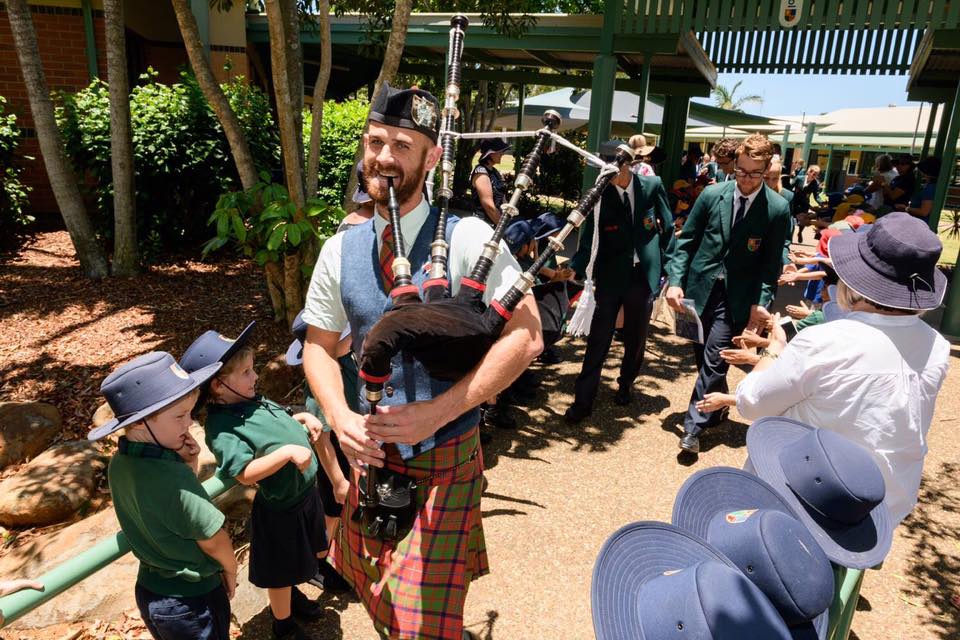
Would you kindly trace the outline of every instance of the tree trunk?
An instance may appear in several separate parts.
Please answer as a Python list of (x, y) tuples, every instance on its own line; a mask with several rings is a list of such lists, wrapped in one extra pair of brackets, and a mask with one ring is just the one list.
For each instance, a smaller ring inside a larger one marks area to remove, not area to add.
[(321, 40), (321, 53), (320, 66), (314, 86), (312, 112), (312, 123), (310, 135), (306, 182), (306, 194), (309, 199), (317, 196), (318, 186), (318, 174), (320, 146), (322, 138), (322, 124), (325, 94), (330, 79), (332, 64), (332, 54), (329, 0), (318, 0), (318, 8), (319, 28)]
[[(374, 85), (372, 96), (377, 96), (384, 82), (390, 82), (395, 78), (403, 52), (413, 0), (397, 0), (392, 19), (391, 32), (385, 50), (381, 69)], [(357, 180), (355, 171), (351, 171), (350, 177), (344, 195), (343, 207), (348, 210)], [(355, 152), (354, 165), (362, 158), (363, 150), (362, 139)]]
[(32, 20), (26, 0), (7, 0), (7, 11), (14, 42), (29, 100), (33, 120), (45, 167), (58, 205), (76, 251), (82, 270), (88, 277), (102, 278), (108, 275), (107, 261), (97, 241), (74, 176), (67, 160), (58, 128), (55, 120), (53, 104), (43, 70)]
[(280, 262), (267, 262), (264, 266), (264, 271), (268, 294), (270, 298), (275, 320), (278, 321), (286, 317), (285, 305), (283, 289), (283, 284), (284, 278)]
[(235, 114), (230, 106), (227, 98), (214, 76), (210, 63), (204, 52), (195, 18), (187, 0), (172, 0), (173, 6), (191, 66), (204, 96), (216, 115), (226, 136), (244, 190), (251, 188), (258, 182), (257, 170), (245, 135)]
[(299, 27), (294, 0), (267, 0), (266, 5), (270, 42), (272, 71), (280, 131), (281, 143), (286, 183), (291, 200), (298, 209), (297, 215), (299, 219), (305, 204), (305, 192), (302, 135), (302, 52), (299, 41)]
[(301, 292), (301, 281), (302, 273), (301, 268), (302, 260), (299, 252), (285, 255), (283, 265), (285, 309), (287, 326), (292, 326), (296, 316), (303, 307), (304, 301)]
[(114, 227), (114, 250), (112, 266), (112, 274), (118, 276), (130, 276), (137, 273), (139, 265), (138, 246), (137, 241), (135, 175), (132, 136), (130, 120), (129, 84), (127, 75), (123, 0), (104, 0), (105, 29), (110, 110), (111, 145), (111, 162), (113, 189)]

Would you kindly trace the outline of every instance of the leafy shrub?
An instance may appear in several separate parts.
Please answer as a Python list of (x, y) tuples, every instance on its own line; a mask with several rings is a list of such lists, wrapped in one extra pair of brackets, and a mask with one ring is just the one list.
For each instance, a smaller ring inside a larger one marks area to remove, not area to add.
[(27, 193), (31, 189), (20, 182), (19, 177), (23, 169), (15, 163), (15, 155), (20, 137), (20, 131), (16, 123), (16, 114), (4, 114), (6, 99), (0, 96), (0, 228), (5, 229), (4, 237), (15, 236), (15, 230), (33, 221), (33, 217), (26, 214), (28, 203)]
[(203, 255), (222, 248), (231, 240), (237, 244), (245, 256), (250, 257), (261, 267), (270, 262), (279, 262), (284, 254), (296, 252), (310, 236), (324, 241), (336, 232), (337, 226), (346, 213), (337, 206), (328, 204), (318, 199), (308, 199), (302, 218), (298, 221), (296, 205), (290, 200), (288, 191), (284, 185), (271, 183), (269, 174), (262, 172), (260, 176), (261, 181), (249, 190), (224, 193), (218, 200), (215, 210), (206, 222), (216, 227), (216, 236), (204, 244)]
[[(318, 196), (320, 200), (333, 203), (340, 202), (354, 166), (354, 156), (365, 127), (369, 104), (365, 99), (356, 99), (340, 102), (330, 100), (325, 102), (323, 114), (319, 169)], [(307, 109), (304, 114), (303, 138), (307, 156), (313, 114)]]
[[(581, 194), (584, 166), (581, 156), (557, 144), (554, 153), (543, 155), (533, 191), (535, 195), (555, 197), (571, 202), (576, 202)], [(576, 129), (560, 133), (564, 138), (581, 148), (586, 148), (587, 133), (585, 129)], [(533, 147), (534, 138), (522, 138), (515, 142), (515, 153), (518, 158), (524, 158)], [(542, 204), (539, 208), (544, 208), (547, 204)]]
[[(239, 178), (222, 129), (192, 75), (182, 72), (180, 84), (165, 85), (155, 81), (156, 75), (152, 70), (140, 77), (143, 83), (132, 90), (130, 105), (133, 136), (138, 234), (142, 254), (148, 261), (163, 253), (179, 251), (207, 238), (206, 219), (219, 194), (239, 186)], [(86, 183), (96, 204), (96, 228), (102, 237), (110, 239), (113, 233), (111, 165), (108, 86), (103, 81), (96, 80), (88, 87), (74, 94), (62, 94), (57, 113), (67, 152), (79, 174), (87, 177)], [(239, 79), (223, 86), (247, 136), (258, 169), (269, 170), (279, 163), (279, 145), (267, 96)]]

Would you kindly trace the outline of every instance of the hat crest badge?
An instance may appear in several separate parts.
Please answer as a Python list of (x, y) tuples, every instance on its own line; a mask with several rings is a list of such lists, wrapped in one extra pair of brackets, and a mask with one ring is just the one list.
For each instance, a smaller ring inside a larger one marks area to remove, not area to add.
[(411, 117), (415, 124), (421, 127), (430, 128), (434, 128), (437, 120), (437, 115), (435, 107), (430, 101), (418, 95), (413, 95), (412, 102)]
[(725, 518), (728, 523), (733, 524), (740, 524), (744, 522), (758, 510), (754, 509), (751, 509), (749, 510), (740, 510), (728, 513), (727, 513)]

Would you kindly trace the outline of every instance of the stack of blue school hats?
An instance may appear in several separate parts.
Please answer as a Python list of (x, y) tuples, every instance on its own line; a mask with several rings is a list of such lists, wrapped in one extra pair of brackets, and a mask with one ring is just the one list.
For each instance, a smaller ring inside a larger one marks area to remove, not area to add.
[(773, 638), (823, 640), (827, 635), (829, 609), (835, 589), (832, 564), (859, 569), (879, 564), (890, 548), (892, 529), (884, 498), (883, 478), (868, 451), (840, 435), (784, 418), (764, 418), (752, 424), (746, 437), (753, 472), (723, 467), (708, 468), (691, 476), (680, 489), (675, 501), (671, 523), (639, 522), (622, 527), (603, 545), (594, 569), (592, 587), (593, 622), (598, 640), (657, 640), (684, 636), (698, 639)]

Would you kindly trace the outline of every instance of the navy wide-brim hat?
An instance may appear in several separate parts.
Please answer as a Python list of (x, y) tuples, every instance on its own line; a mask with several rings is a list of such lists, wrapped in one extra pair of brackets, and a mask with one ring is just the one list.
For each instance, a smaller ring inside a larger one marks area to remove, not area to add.
[(511, 149), (512, 147), (505, 139), (497, 137), (498, 138), (484, 138), (480, 144), (480, 156), (479, 161), (482, 162), (490, 155), (497, 153), (503, 153)]
[(168, 352), (149, 352), (123, 365), (105, 378), (100, 388), (114, 414), (114, 418), (88, 433), (88, 440), (97, 440), (139, 421), (179, 400), (209, 380), (222, 366), (222, 362), (215, 362), (194, 372), (186, 372)]
[(286, 353), (286, 363), (291, 366), (296, 366), (302, 364), (303, 360), (303, 351), (308, 325), (303, 319), (304, 310), (301, 310), (295, 318), (291, 327), (291, 332), (295, 338), (290, 344)]
[(231, 339), (213, 330), (206, 331), (191, 344), (184, 353), (181, 359), (181, 366), (188, 372), (196, 371), (216, 362), (226, 363), (243, 347), (248, 343), (257, 321), (252, 321), (244, 329), (236, 339)]
[[(671, 522), (675, 525), (705, 540), (710, 540), (709, 531), (712, 522), (720, 513), (729, 517), (746, 519), (756, 512), (773, 511), (782, 513), (796, 520), (800, 520), (794, 510), (774, 488), (756, 476), (743, 470), (727, 467), (714, 467), (697, 472), (686, 480), (678, 492), (674, 505)], [(829, 607), (811, 621), (790, 626), (791, 634), (795, 640), (806, 638), (825, 639), (829, 625)], [(832, 574), (829, 569), (829, 564), (819, 549), (815, 550), (826, 566), (826, 579), (831, 580), (828, 592), (832, 593)]]
[[(748, 455), (757, 475), (775, 489), (811, 533), (831, 561), (838, 565), (855, 569), (871, 568), (882, 562), (891, 547), (894, 526), (884, 496), (883, 477), (868, 451), (834, 432), (820, 430), (795, 420), (779, 417), (765, 417), (754, 422), (747, 431)], [(813, 482), (807, 485), (817, 491), (838, 483), (830, 476), (840, 476), (839, 484), (847, 484), (847, 489), (864, 495), (851, 495), (842, 517), (850, 518), (855, 510), (867, 511), (859, 521), (843, 523), (824, 515), (824, 509), (844, 509), (844, 504), (836, 494), (820, 505), (810, 504), (812, 498), (800, 499), (809, 487), (791, 488), (787, 471), (794, 473), (799, 464), (810, 463), (812, 451), (805, 452), (799, 447), (813, 436), (828, 436), (831, 441), (842, 440), (848, 445), (836, 465), (823, 465), (813, 473)], [(791, 461), (783, 454), (795, 451), (799, 460)], [(872, 490), (864, 490), (867, 481), (873, 484)], [(785, 469), (784, 462), (790, 462), (792, 469)]]
[(545, 238), (561, 230), (565, 225), (565, 220), (556, 214), (551, 212), (545, 212), (530, 222), (533, 230), (535, 239), (540, 240)]
[(834, 270), (842, 281), (857, 293), (880, 305), (911, 311), (935, 309), (942, 303), (946, 291), (947, 277), (936, 267), (943, 247), (937, 235), (931, 231), (925, 222), (904, 212), (894, 212), (878, 219), (867, 233), (847, 234), (829, 239), (829, 250)]
[[(610, 537), (601, 548), (592, 576), (591, 600), (593, 624), (597, 640), (661, 640), (643, 635), (644, 617), (655, 618), (664, 608), (647, 596), (654, 595), (685, 609), (682, 614), (691, 618), (687, 629), (696, 637), (740, 638), (749, 627), (757, 638), (790, 638), (789, 632), (773, 606), (759, 590), (742, 575), (734, 564), (721, 553), (703, 540), (673, 525), (657, 522), (643, 521), (624, 526)], [(739, 627), (739, 633), (697, 636), (697, 625), (702, 626), (703, 608), (716, 611), (717, 607), (733, 607), (741, 613), (740, 619), (713, 617), (710, 622)], [(735, 584), (736, 588), (728, 590), (716, 583), (699, 594), (691, 591), (688, 572), (699, 572), (702, 568), (708, 576), (717, 577), (726, 584)], [(674, 578), (679, 590), (673, 594), (664, 578)], [(694, 611), (694, 604), (683, 600), (704, 597), (708, 602), (698, 599), (696, 605), (701, 611)], [(661, 582), (664, 588), (650, 589), (652, 581)], [(659, 620), (646, 620), (649, 626), (658, 626)], [(676, 628), (676, 619), (671, 624)]]
[(385, 82), (371, 104), (368, 120), (391, 126), (413, 130), (425, 135), (436, 145), (438, 139), (440, 122), (440, 106), (437, 98), (428, 92), (421, 89), (395, 89)]

